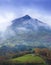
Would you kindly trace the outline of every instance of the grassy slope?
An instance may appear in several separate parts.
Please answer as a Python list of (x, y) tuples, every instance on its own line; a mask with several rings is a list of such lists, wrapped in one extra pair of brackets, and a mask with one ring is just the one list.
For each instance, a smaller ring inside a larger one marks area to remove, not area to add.
[(21, 63), (26, 63), (26, 62), (30, 63), (34, 62), (32, 63), (44, 63), (45, 65), (45, 62), (42, 58), (38, 56), (34, 56), (31, 54), (26, 54), (28, 55), (24, 55), (24, 56), (12, 59), (10, 60), (13, 62), (18, 62), (19, 61)]

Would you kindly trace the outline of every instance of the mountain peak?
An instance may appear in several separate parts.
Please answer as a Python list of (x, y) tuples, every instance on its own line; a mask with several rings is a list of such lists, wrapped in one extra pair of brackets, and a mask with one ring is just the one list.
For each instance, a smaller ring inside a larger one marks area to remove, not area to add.
[(28, 15), (26, 15), (22, 18), (26, 19), (30, 19), (32, 18)]
[(28, 20), (32, 18), (28, 15), (25, 15), (25, 16), (18, 18), (12, 21), (14, 23), (18, 21)]

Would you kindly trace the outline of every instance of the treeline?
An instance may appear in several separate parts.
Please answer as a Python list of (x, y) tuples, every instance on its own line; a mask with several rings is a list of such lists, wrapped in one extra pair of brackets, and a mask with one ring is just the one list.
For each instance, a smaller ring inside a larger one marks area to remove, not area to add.
[(32, 54), (32, 52), (30, 51), (24, 51), (20, 52), (14, 55), (12, 58), (14, 58), (26, 55), (27, 54)]

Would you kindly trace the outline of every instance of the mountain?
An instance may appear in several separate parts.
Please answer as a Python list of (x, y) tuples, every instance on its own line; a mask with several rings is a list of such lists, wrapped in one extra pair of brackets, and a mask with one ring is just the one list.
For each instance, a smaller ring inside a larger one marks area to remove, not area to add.
[(12, 46), (22, 44), (20, 45), (25, 45), (39, 47), (46, 47), (51, 48), (51, 29), (47, 24), (42, 22), (37, 19), (33, 18), (28, 15), (25, 15), (25, 16), (18, 18), (14, 20), (13, 20), (11, 25), (7, 27), (7, 31), (6, 29), (4, 36), (5, 34), (5, 38), (4, 43), (5, 45), (9, 45)]

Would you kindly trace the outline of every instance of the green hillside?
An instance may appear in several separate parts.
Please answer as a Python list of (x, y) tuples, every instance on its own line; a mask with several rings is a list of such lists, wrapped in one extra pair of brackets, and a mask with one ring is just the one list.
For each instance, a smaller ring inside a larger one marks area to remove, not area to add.
[(29, 54), (16, 58), (9, 60), (13, 62), (26, 63), (26, 62), (29, 63), (41, 63), (46, 64), (44, 60), (40, 57), (38, 56), (33, 56), (32, 54)]

